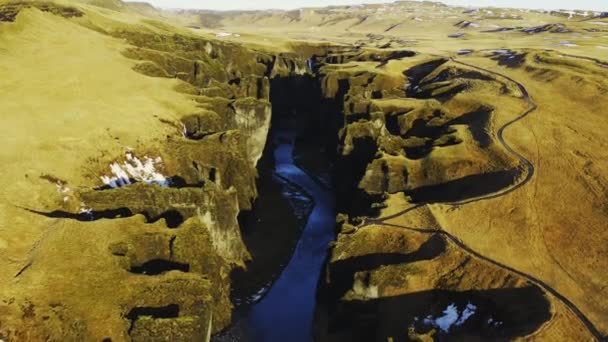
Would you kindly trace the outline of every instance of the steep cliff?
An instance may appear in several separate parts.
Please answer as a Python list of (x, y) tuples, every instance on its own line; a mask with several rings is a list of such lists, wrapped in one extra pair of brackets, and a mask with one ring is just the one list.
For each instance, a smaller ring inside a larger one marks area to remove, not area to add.
[[(37, 145), (14, 145), (14, 151), (28, 150), (38, 161), (38, 167), (25, 166), (26, 184), (14, 183), (25, 196), (15, 198), (16, 190), (8, 201), (15, 203), (2, 219), (18, 229), (21, 216), (32, 227), (25, 238), (20, 233), (2, 237), (16, 258), (2, 271), (7, 275), (2, 290), (0, 337), (9, 340), (204, 340), (230, 323), (233, 305), (230, 301), (230, 272), (244, 266), (250, 255), (243, 242), (237, 216), (251, 207), (256, 195), (256, 167), (266, 143), (271, 117), (269, 78), (280, 72), (293, 72), (294, 65), (284, 65), (284, 59), (143, 18), (131, 22), (125, 7), (106, 9), (82, 4), (60, 5), (49, 2), (16, 2), (0, 6), (3, 20), (1, 35), (14, 54), (24, 47), (35, 46), (51, 32), (61, 32), (48, 41), (60, 47), (47, 49), (45, 66), (33, 64), (34, 83), (50, 79), (56, 85), (39, 85), (55, 93), (38, 93), (37, 103), (47, 103), (46, 116), (34, 108), (31, 114), (42, 128), (53, 117), (64, 124), (57, 134), (39, 135), (43, 139), (70, 142), (91, 141), (75, 151), (64, 152), (71, 160), (62, 159), (60, 152)], [(18, 169), (6, 173), (8, 183), (25, 177)], [(17, 80), (11, 90), (24, 94), (27, 84)], [(70, 64), (65, 58), (75, 60), (66, 78), (56, 77)], [(15, 114), (24, 110), (25, 103), (13, 102)], [(75, 107), (68, 109), (60, 105), (74, 103)], [(21, 64), (13, 63), (13, 68), (19, 72)]]

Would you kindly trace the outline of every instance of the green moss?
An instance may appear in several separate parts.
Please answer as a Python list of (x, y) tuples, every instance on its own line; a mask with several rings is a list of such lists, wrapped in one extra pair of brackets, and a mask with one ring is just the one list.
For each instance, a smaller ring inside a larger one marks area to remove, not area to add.
[(454, 135), (448, 134), (444, 135), (443, 135), (437, 139), (433, 142), (433, 146), (446, 146), (459, 144), (463, 142), (463, 140)]
[(136, 320), (133, 324), (131, 335), (132, 341), (184, 341), (182, 342), (191, 341), (193, 337), (203, 341), (205, 337), (205, 333), (208, 322), (202, 322), (202, 319), (198, 317), (181, 317), (174, 319), (156, 319), (149, 316), (145, 316)]
[(203, 39), (203, 38), (173, 33), (167, 28), (166, 34), (139, 29), (123, 29), (112, 32), (113, 36), (127, 40), (131, 44), (141, 49), (128, 49), (125, 54), (131, 58), (151, 60), (163, 67), (170, 73), (182, 72), (190, 75), (188, 81), (200, 87), (209, 85), (212, 80), (224, 83), (230, 80), (248, 75), (264, 76), (268, 69), (267, 62), (272, 59), (266, 55), (252, 51), (244, 47), (233, 44)]
[(384, 193), (385, 189), (385, 183), (389, 174), (385, 174), (384, 169), (386, 166), (386, 162), (381, 159), (375, 159), (367, 166), (365, 174), (363, 178), (359, 184), (359, 187), (363, 189), (370, 194), (380, 194)]
[(207, 87), (200, 89), (199, 94), (203, 96), (210, 97), (223, 97), (228, 99), (233, 97), (234, 95), (233, 89), (229, 85), (215, 81), (212, 81)]
[(132, 69), (143, 74), (147, 76), (156, 77), (160, 77), (171, 78), (172, 76), (167, 73), (167, 71), (155, 63), (150, 61), (144, 61), (146, 62), (138, 63)]
[(21, 10), (28, 8), (36, 8), (44, 12), (48, 12), (66, 18), (80, 17), (84, 16), (85, 13), (74, 7), (57, 4), (52, 2), (42, 1), (24, 2), (26, 1), (17, 1), (15, 2), (9, 2), (4, 4), (0, 4), (0, 22), (13, 22)]
[(170, 306), (177, 306), (179, 310), (179, 317), (163, 318), (156, 318), (144, 315), (136, 317), (132, 322), (131, 337), (134, 341), (163, 340), (177, 340), (181, 341), (204, 340), (209, 330), (212, 319), (215, 321), (213, 306), (214, 287), (219, 284), (212, 284), (209, 280), (194, 273), (182, 274), (178, 272), (172, 272), (163, 276), (164, 282), (152, 282), (134, 289), (134, 300), (133, 307), (145, 307), (160, 308)]
[(412, 136), (404, 140), (403, 143), (404, 148), (417, 148), (425, 146), (427, 143), (428, 139), (419, 137)]
[(345, 115), (358, 114), (366, 114), (370, 112), (371, 101), (366, 98), (360, 94), (356, 94), (352, 95), (356, 88), (351, 88), (351, 95), (345, 103), (344, 113)]
[(210, 111), (207, 111), (199, 113), (190, 115), (183, 118), (181, 120), (184, 125), (187, 136), (193, 139), (200, 139), (209, 134), (214, 133), (221, 131), (223, 127), (223, 123), (220, 117), (217, 113)]
[(252, 199), (257, 196), (255, 184), (255, 179), (257, 172), (247, 156), (247, 138), (237, 131), (224, 132), (212, 134), (201, 140), (172, 140), (167, 143), (167, 155), (164, 159), (168, 169), (179, 170), (179, 175), (187, 184), (198, 184), (202, 182), (210, 186), (214, 186), (224, 189), (234, 188), (238, 199), (238, 208), (243, 210), (251, 208)]
[(173, 88), (177, 92), (186, 94), (191, 95), (199, 95), (202, 91), (198, 88), (189, 83), (185, 82), (181, 82)]
[(120, 10), (124, 9), (125, 6), (123, 2), (119, 0), (87, 0), (86, 2), (91, 5), (116, 11), (120, 11)]
[(142, 48), (130, 48), (124, 51), (123, 50), (123, 55), (128, 58), (153, 62), (171, 75), (175, 75), (180, 72), (190, 74), (193, 72), (194, 66), (194, 61), (181, 57), (171, 53), (148, 49)]
[(406, 143), (404, 139), (398, 136), (389, 135), (385, 135), (378, 138), (377, 144), (378, 142), (379, 149), (391, 155), (404, 155), (404, 150)]

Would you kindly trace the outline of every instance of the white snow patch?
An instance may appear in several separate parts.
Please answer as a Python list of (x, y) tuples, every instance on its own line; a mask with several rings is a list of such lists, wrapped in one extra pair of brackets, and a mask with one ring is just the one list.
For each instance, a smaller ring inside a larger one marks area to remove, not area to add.
[(460, 326), (463, 324), (476, 312), (477, 308), (474, 304), (468, 303), (464, 310), (460, 314), (456, 304), (451, 304), (443, 311), (443, 315), (436, 318), (434, 318), (430, 315), (424, 319), (424, 324), (426, 324), (438, 328), (442, 331), (446, 333), (454, 326)]
[(592, 24), (597, 25), (608, 26), (608, 22), (589, 22)]
[(64, 183), (60, 181), (59, 181), (55, 183), (57, 190), (57, 192), (61, 195), (62, 195), (63, 202), (66, 203), (70, 200), (71, 193), (71, 189)]
[(459, 319), (455, 324), (457, 325), (455, 326), (459, 326), (465, 323), (468, 319), (470, 317), (476, 312), (477, 308), (476, 306), (470, 303), (468, 303), (461, 315)]
[(487, 320), (487, 324), (492, 327), (498, 327), (502, 325), (504, 324), (502, 323), (504, 322), (495, 320), (491, 317)]
[(214, 221), (210, 211), (206, 211), (204, 215), (199, 215), (199, 217), (202, 223), (203, 223), (208, 227), (214, 226), (215, 225), (215, 221)]
[(220, 37), (219, 38), (232, 36), (232, 33), (226, 32), (220, 32), (216, 34), (216, 37)]
[(60, 194), (66, 194), (70, 192), (71, 190), (70, 188), (65, 185), (65, 184), (60, 181), (59, 181), (55, 183), (57, 190)]
[(462, 49), (457, 52), (458, 55), (465, 55), (470, 54), (475, 51), (469, 49)]
[(576, 47), (579, 45), (575, 44), (574, 44), (568, 41), (562, 41), (557, 44), (557, 45), (567, 47)]
[(81, 207), (79, 211), (80, 214), (83, 214), (92, 215), (92, 210), (93, 212), (92, 208), (85, 207)]
[(182, 123), (182, 133), (183, 137), (187, 137), (186, 138), (188, 137), (188, 133), (187, 128), (185, 125), (185, 124)]
[(452, 304), (443, 311), (444, 315), (434, 319), (431, 315), (427, 316), (424, 320), (425, 324), (437, 327), (444, 332), (448, 332), (453, 324), (458, 320), (459, 316), (456, 305)]
[(597, 48), (602, 49), (608, 50), (608, 46), (597, 46)]
[(250, 297), (248, 301), (250, 303), (255, 303), (259, 301), (268, 291), (270, 289), (270, 285), (268, 283), (268, 285), (263, 287)]
[(169, 186), (169, 179), (156, 170), (156, 166), (162, 166), (162, 158), (158, 157), (154, 159), (144, 156), (143, 161), (129, 153), (127, 153), (125, 162), (121, 164), (117, 163), (112, 163), (110, 166), (112, 176), (100, 176), (101, 179), (104, 184), (113, 188), (117, 188), (131, 184), (131, 178), (137, 182), (143, 182), (149, 184), (156, 184), (165, 187)]

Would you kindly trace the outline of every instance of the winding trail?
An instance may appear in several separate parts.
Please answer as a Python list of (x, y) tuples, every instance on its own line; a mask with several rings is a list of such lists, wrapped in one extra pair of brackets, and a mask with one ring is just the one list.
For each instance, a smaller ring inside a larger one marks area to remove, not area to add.
[[(527, 273), (520, 271), (483, 255), (474, 250), (457, 237), (439, 228), (417, 228), (387, 223), (387, 221), (401, 216), (416, 209), (434, 202), (427, 202), (417, 204), (400, 212), (381, 218), (365, 218), (359, 228), (375, 225), (380, 225), (405, 229), (421, 233), (442, 235), (463, 250), (476, 257), (489, 263), (518, 275), (556, 297), (578, 318), (594, 337), (597, 341), (604, 342), (608, 340), (575, 304), (551, 286), (539, 279)], [(462, 205), (496, 198), (504, 196), (526, 185), (533, 177), (535, 173), (535, 169), (533, 163), (510, 146), (504, 139), (504, 130), (523, 119), (538, 109), (538, 105), (533, 101), (524, 85), (506, 75), (457, 60), (451, 56), (450, 60), (455, 63), (482, 71), (505, 79), (516, 85), (522, 94), (521, 99), (525, 101), (529, 104), (529, 108), (520, 115), (502, 126), (497, 132), (497, 138), (504, 148), (517, 158), (526, 170), (526, 177), (514, 185), (496, 192), (474, 198), (456, 202), (442, 203), (448, 205)]]
[(597, 65), (604, 68), (608, 68), (608, 62), (604, 61), (594, 58), (564, 53), (556, 50), (549, 50), (560, 54), (566, 57), (577, 59), (585, 60), (588, 61), (593, 62)]

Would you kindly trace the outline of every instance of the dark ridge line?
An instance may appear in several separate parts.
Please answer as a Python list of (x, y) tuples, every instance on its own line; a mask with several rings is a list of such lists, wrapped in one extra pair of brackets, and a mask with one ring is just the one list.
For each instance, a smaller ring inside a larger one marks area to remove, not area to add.
[(140, 265), (135, 266), (131, 266), (129, 270), (130, 273), (139, 274), (148, 276), (152, 276), (161, 275), (171, 271), (190, 272), (190, 265), (185, 263), (181, 263), (169, 260), (161, 259), (154, 259), (146, 262)]
[(551, 49), (545, 49), (545, 51), (549, 51), (557, 53), (567, 57), (578, 59), (580, 59), (590, 61), (595, 63), (599, 66), (604, 68), (608, 68), (608, 61), (604, 61), (597, 59), (589, 57), (575, 55), (563, 53), (559, 51)]
[(392, 25), (383, 32), (388, 32), (403, 24), (404, 23), (398, 23), (393, 25)]
[(588, 21), (601, 19), (608, 18), (607, 12), (602, 12), (602, 14), (588, 18), (583, 19), (577, 22), (583, 22)]
[(175, 235), (171, 237), (169, 241), (169, 245), (170, 257), (173, 258), (174, 256), (174, 248), (175, 242), (177, 238)]
[(486, 30), (480, 31), (483, 33), (494, 33), (509, 32), (511, 31), (523, 29), (523, 27), (501, 27), (496, 29), (490, 30)]
[[(598, 66), (608, 68), (608, 61), (602, 61), (602, 60), (590, 57), (576, 55), (564, 53), (558, 50), (552, 49), (543, 49), (539, 51), (553, 52), (559, 54), (563, 56), (579, 59), (585, 60), (596, 63)], [(501, 49), (483, 49), (478, 52), (490, 52)], [(507, 75), (497, 74), (510, 80), (511, 80)], [(464, 64), (463, 62), (455, 61), (457, 63)], [(483, 70), (482, 68), (476, 67), (475, 68)], [(513, 50), (508, 49), (512, 52)], [(525, 51), (526, 49), (522, 49)], [(494, 72), (488, 71), (492, 73)]]
[(171, 229), (177, 228), (182, 225), (185, 220), (181, 213), (174, 209), (170, 209), (155, 217), (146, 212), (133, 213), (129, 208), (123, 207), (98, 211), (85, 212), (77, 214), (59, 210), (57, 210), (50, 212), (46, 212), (28, 208), (20, 207), (22, 209), (31, 213), (51, 218), (76, 220), (82, 222), (91, 222), (103, 219), (113, 219), (128, 218), (137, 215), (144, 215), (147, 224), (153, 224), (163, 219), (165, 219), (167, 227)]
[[(480, 259), (518, 275), (538, 286), (558, 299), (580, 320), (597, 341), (602, 342), (607, 342), (608, 338), (604, 336), (576, 305), (566, 297), (550, 286), (541, 280), (531, 275), (515, 269), (476, 252), (455, 236), (440, 228), (416, 228), (388, 223), (386, 221), (403, 215), (422, 206), (433, 203), (419, 203), (401, 212), (380, 219), (365, 218), (359, 228), (375, 225), (382, 225), (391, 227), (400, 228), (427, 234), (441, 234), (457, 245), (461, 249)], [(485, 196), (468, 200), (452, 203), (441, 203), (449, 205), (462, 205), (503, 196), (516, 190), (524, 186), (533, 178), (535, 169), (531, 162), (505, 142), (503, 135), (505, 129), (526, 117), (531, 113), (538, 109), (538, 105), (530, 98), (529, 93), (523, 84), (519, 83), (509, 76), (480, 67), (456, 60), (454, 57), (449, 57), (453, 62), (505, 78), (517, 85), (522, 94), (522, 99), (526, 101), (530, 106), (530, 108), (514, 119), (508, 122), (499, 129), (496, 136), (506, 149), (517, 157), (528, 169), (528, 173), (525, 179), (518, 184), (506, 190)]]
[(53, 184), (62, 185), (66, 185), (67, 183), (67, 181), (60, 179), (50, 174), (43, 174), (39, 176), (40, 179), (45, 180), (50, 183)]
[(96, 220), (106, 219), (127, 218), (135, 215), (131, 210), (125, 207), (120, 208), (97, 211), (86, 212), (76, 213), (71, 213), (66, 211), (56, 210), (50, 212), (46, 212), (28, 208), (21, 208), (31, 213), (39, 215), (49, 217), (47, 218), (70, 219), (85, 222), (98, 221)]
[(358, 22), (352, 25), (346, 29), (347, 31), (354, 27), (359, 25), (365, 22), (370, 17), (366, 15), (367, 16), (360, 17)]
[(14, 278), (18, 278), (20, 276), (33, 264), (33, 260), (31, 260), (27, 262), (27, 264), (22, 267), (14, 276)]
[[(169, 177), (167, 177), (168, 185), (163, 188), (179, 189), (192, 188), (201, 188), (205, 185), (203, 180), (196, 183), (188, 183), (183, 177), (176, 175)], [(140, 184), (145, 184), (151, 186), (159, 186), (164, 187), (156, 183), (150, 183), (139, 181), (134, 178), (127, 178), (130, 183), (117, 187), (113, 187), (107, 184), (93, 188), (94, 191), (108, 191), (115, 190), (126, 187), (131, 185)]]
[(178, 318), (180, 314), (180, 309), (179, 305), (175, 304), (171, 304), (166, 306), (160, 307), (133, 307), (125, 317), (131, 322), (128, 332), (129, 336), (131, 334), (136, 322), (139, 318), (143, 316), (147, 316), (156, 319), (167, 319)]

